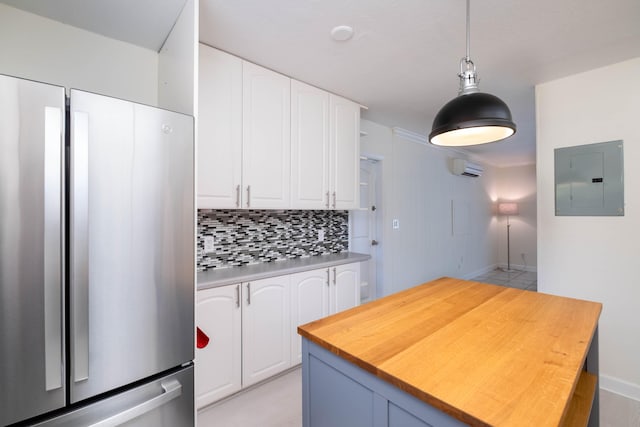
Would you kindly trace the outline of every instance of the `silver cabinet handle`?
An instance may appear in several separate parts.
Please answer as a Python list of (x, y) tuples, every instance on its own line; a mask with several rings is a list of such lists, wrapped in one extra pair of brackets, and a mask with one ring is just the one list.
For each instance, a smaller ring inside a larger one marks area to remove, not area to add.
[(71, 350), (73, 377), (75, 383), (89, 378), (89, 339), (88, 335), (89, 327), (88, 301), (89, 297), (88, 255), (89, 251), (88, 220), (88, 158), (89, 120), (88, 114), (83, 112), (74, 112), (73, 117), (71, 156), (71, 175), (70, 210), (72, 227), (70, 231), (70, 256), (73, 269), (70, 273), (71, 303)]
[(237, 185), (236, 188), (236, 207), (239, 208), (240, 208), (240, 185)]
[(336, 285), (337, 281), (337, 270), (335, 266), (333, 269), (333, 284)]
[(250, 207), (250, 203), (251, 187), (249, 184), (247, 187), (247, 201), (246, 205), (248, 209)]
[(251, 303), (251, 294), (250, 283), (251, 282), (247, 283), (247, 305), (250, 305)]
[(43, 238), (44, 254), (44, 315), (45, 391), (51, 391), (62, 387), (63, 344), (62, 337), (63, 332), (62, 311), (62, 269), (63, 261), (61, 253), (62, 236), (64, 232), (64, 225), (62, 218), (64, 208), (62, 202), (63, 161), (64, 147), (62, 140), (64, 134), (63, 129), (62, 109), (54, 107), (45, 107), (44, 176), (44, 234)]
[(121, 425), (129, 421), (139, 417), (181, 396), (182, 392), (182, 386), (179, 381), (174, 379), (172, 380), (164, 381), (160, 384), (163, 390), (161, 394), (133, 407), (118, 413), (110, 417), (96, 423), (90, 425), (90, 427), (113, 427)]
[(333, 208), (336, 209), (336, 204), (337, 196), (335, 190), (333, 193)]
[(236, 288), (236, 307), (239, 308), (240, 306), (240, 285), (237, 285)]
[(328, 190), (326, 193), (326, 205), (325, 205), (328, 210), (330, 207), (330, 193)]
[(326, 273), (327, 276), (326, 281), (326, 285), (329, 286), (330, 284), (330, 275), (329, 268), (327, 268)]

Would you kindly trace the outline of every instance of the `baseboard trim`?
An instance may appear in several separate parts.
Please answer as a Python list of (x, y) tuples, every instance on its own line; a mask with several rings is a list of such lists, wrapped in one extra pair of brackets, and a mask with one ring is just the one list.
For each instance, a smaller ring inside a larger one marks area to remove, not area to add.
[(613, 377), (601, 374), (599, 376), (600, 388), (604, 389), (608, 391), (640, 402), (640, 385), (635, 384)]

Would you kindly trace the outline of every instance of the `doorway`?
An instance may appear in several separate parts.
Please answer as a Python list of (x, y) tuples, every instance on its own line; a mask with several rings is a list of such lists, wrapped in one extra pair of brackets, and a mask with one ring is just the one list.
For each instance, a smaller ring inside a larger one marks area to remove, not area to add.
[(381, 171), (382, 160), (361, 155), (360, 164), (360, 208), (350, 213), (351, 251), (370, 255), (371, 257), (368, 261), (361, 263), (361, 302), (367, 302), (375, 299), (381, 295), (382, 279), (382, 243), (379, 238), (382, 234), (381, 185), (382, 176)]

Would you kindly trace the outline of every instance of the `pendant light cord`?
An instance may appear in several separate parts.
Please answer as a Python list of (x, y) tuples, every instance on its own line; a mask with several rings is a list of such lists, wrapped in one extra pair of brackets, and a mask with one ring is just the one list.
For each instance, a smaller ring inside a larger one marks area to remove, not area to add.
[(460, 74), (458, 75), (460, 79), (459, 95), (478, 92), (478, 78), (476, 72), (475, 64), (470, 60), (470, 0), (466, 0), (466, 56), (460, 60)]
[(470, 0), (466, 0), (466, 61), (470, 61)]

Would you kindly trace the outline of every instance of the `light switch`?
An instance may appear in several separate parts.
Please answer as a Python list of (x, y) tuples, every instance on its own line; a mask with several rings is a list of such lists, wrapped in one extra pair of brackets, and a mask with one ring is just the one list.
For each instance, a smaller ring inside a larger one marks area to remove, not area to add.
[(393, 219), (392, 224), (393, 229), (398, 229), (400, 228), (399, 219)]

